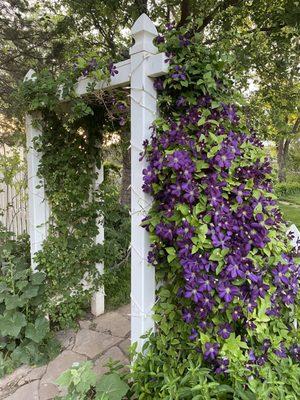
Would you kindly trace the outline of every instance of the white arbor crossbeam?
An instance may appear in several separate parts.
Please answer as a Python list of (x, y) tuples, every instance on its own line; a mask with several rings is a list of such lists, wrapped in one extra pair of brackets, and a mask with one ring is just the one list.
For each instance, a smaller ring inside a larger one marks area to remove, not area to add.
[[(130, 86), (131, 110), (131, 242), (131, 298), (132, 302), (131, 317), (131, 336), (132, 342), (138, 342), (138, 349), (141, 349), (142, 343), (141, 336), (155, 327), (152, 317), (152, 310), (155, 300), (155, 272), (153, 267), (148, 265), (147, 258), (149, 247), (149, 240), (147, 231), (141, 227), (141, 221), (146, 215), (151, 203), (151, 197), (142, 191), (143, 179), (142, 171), (146, 166), (146, 160), (139, 160), (144, 140), (149, 139), (151, 134), (150, 127), (157, 116), (157, 95), (153, 83), (153, 78), (166, 74), (168, 70), (167, 58), (165, 53), (158, 53), (153, 41), (157, 34), (156, 27), (146, 14), (142, 14), (137, 20), (133, 26), (131, 33), (135, 41), (130, 51), (130, 59), (114, 64), (118, 73), (106, 80), (96, 82), (89, 78), (80, 78), (74, 88), (77, 95), (82, 96), (88, 93), (92, 84), (94, 91), (112, 88)], [(40, 222), (46, 223), (48, 216), (46, 208), (47, 203), (44, 191), (40, 189), (39, 196), (29, 196), (29, 219), (32, 223), (31, 240), (34, 244), (37, 236), (40, 246), (46, 235), (46, 230), (39, 234)], [(32, 147), (32, 139), (36, 133), (30, 122), (31, 115), (26, 117), (28, 122), (26, 131), (28, 144), (28, 164), (29, 176), (36, 176), (39, 161), (38, 156)], [(99, 291), (93, 298), (92, 306), (95, 313), (104, 312), (104, 291)], [(99, 235), (96, 239), (97, 243), (102, 243), (104, 236), (103, 219), (98, 220)], [(35, 178), (29, 184), (33, 193), (38, 183)], [(38, 247), (31, 245), (31, 254), (33, 258)], [(32, 79), (32, 70), (27, 74), (26, 79)], [(100, 263), (97, 267), (101, 272), (104, 266)], [(100, 182), (103, 177), (100, 173)]]
[[(93, 90), (98, 91), (106, 89), (113, 88), (122, 87), (130, 85), (132, 71), (131, 70), (131, 60), (130, 59), (114, 64), (118, 73), (109, 79), (96, 82), (94, 86), (93, 85)], [(153, 55), (145, 53), (144, 55), (146, 63), (146, 68), (145, 72), (147, 76), (152, 78), (161, 76), (167, 73), (168, 69), (167, 57), (166, 57), (165, 53), (161, 53)], [(75, 85), (75, 91), (78, 96), (82, 96), (88, 93), (89, 89), (95, 82), (90, 78), (86, 77), (84, 78), (80, 78)]]

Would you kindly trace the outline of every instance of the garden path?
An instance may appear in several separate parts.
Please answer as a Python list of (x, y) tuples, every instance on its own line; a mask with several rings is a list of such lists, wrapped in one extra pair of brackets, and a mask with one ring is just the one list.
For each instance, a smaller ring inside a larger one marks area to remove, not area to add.
[(40, 367), (21, 366), (10, 375), (6, 376), (0, 380), (0, 400), (50, 400), (58, 396), (65, 394), (54, 382), (63, 372), (71, 367), (73, 363), (88, 360), (93, 362), (95, 372), (100, 375), (107, 371), (106, 365), (110, 358), (128, 363), (128, 349), (130, 345), (130, 305), (126, 305), (115, 311), (109, 312), (93, 319), (88, 319), (80, 321), (80, 327), (78, 331), (69, 329), (57, 333), (57, 337), (61, 344), (61, 353), (47, 365)]

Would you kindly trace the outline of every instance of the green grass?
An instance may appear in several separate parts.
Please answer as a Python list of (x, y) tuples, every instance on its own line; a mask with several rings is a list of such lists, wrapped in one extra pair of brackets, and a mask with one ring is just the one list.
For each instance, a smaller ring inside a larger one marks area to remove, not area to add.
[(280, 197), (280, 201), (290, 202), (291, 203), (296, 204), (300, 206), (300, 195), (299, 193), (297, 194), (286, 195), (285, 197)]
[[(279, 199), (281, 200), (279, 204), (282, 212), (286, 220), (294, 224), (300, 229), (300, 193), (296, 194), (295, 194), (287, 196), (283, 199), (284, 198)], [(282, 201), (286, 202), (290, 203), (288, 204), (282, 203)]]

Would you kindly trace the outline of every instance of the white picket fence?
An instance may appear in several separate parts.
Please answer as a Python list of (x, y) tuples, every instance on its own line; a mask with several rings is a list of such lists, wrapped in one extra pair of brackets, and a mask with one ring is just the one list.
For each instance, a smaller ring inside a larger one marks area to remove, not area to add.
[(24, 173), (18, 173), (14, 178), (14, 184), (12, 185), (7, 184), (2, 181), (0, 175), (0, 221), (6, 228), (8, 230), (12, 232), (17, 236), (27, 232), (27, 200), (27, 191), (23, 184), (27, 178)]
[(27, 176), (25, 172), (25, 161), (24, 148), (11, 146), (1, 143), (0, 150), (0, 218), (0, 222), (8, 231), (12, 232), (17, 236), (27, 232)]

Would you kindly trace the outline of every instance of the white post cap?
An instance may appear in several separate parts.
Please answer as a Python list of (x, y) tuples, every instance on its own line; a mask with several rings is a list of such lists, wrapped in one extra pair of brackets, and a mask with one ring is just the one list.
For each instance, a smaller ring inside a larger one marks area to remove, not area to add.
[(153, 43), (154, 38), (156, 37), (158, 33), (156, 28), (154, 24), (151, 20), (146, 14), (142, 14), (136, 21), (133, 26), (131, 30), (131, 34), (135, 41), (135, 44), (131, 47), (130, 52), (131, 55), (141, 52), (145, 51), (155, 55), (158, 52), (157, 47)]
[(30, 69), (26, 74), (24, 78), (24, 81), (32, 80), (36, 80), (36, 76), (33, 76), (37, 73), (32, 69)]

